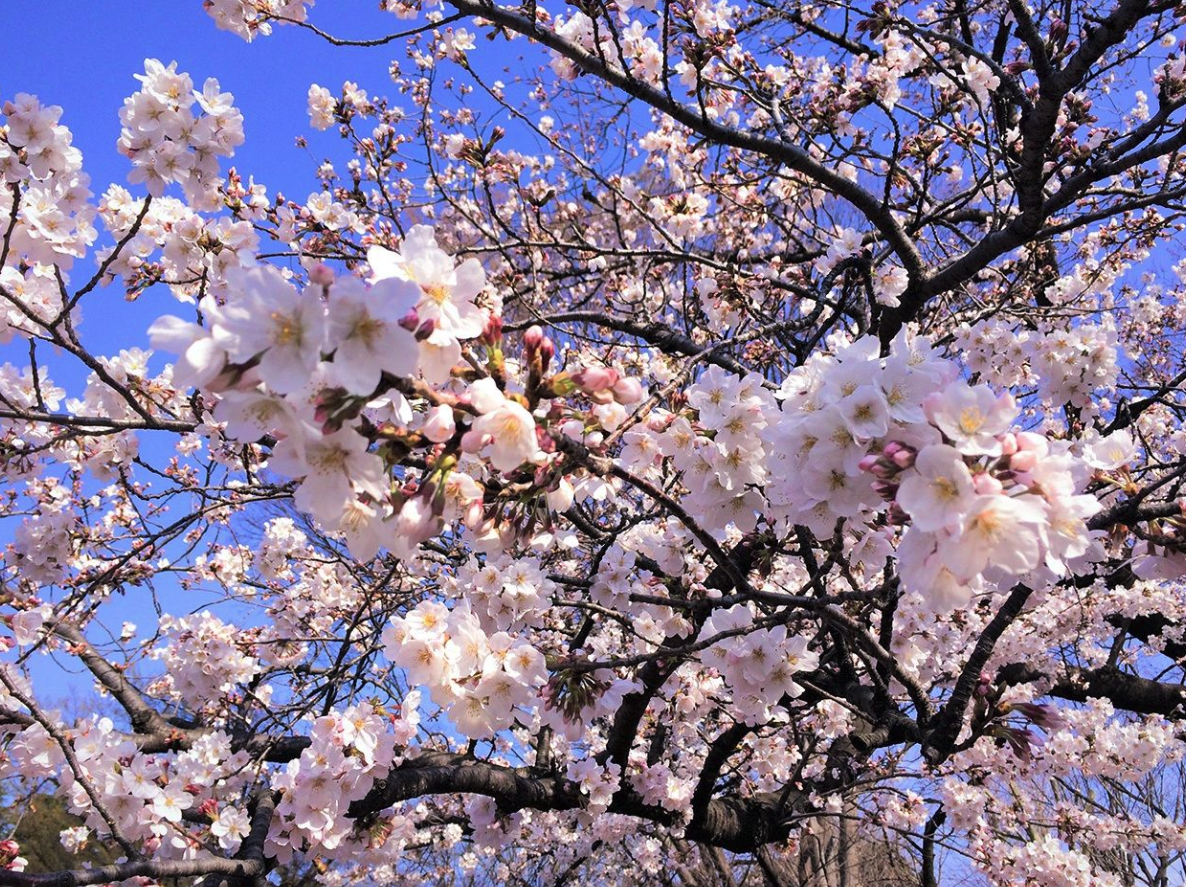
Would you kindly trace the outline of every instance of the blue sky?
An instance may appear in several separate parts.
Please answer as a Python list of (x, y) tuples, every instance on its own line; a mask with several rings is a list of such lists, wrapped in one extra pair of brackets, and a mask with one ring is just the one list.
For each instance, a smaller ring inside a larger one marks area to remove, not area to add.
[[(118, 115), (123, 99), (139, 87), (132, 75), (142, 71), (144, 58), (174, 61), (200, 85), (209, 75), (218, 78), (224, 90), (232, 92), (245, 118), (246, 141), (232, 162), (243, 172), (267, 183), (271, 192), (283, 189), (303, 198), (312, 188), (313, 157), (293, 144), (295, 136), (308, 133), (305, 92), (316, 81), (336, 92), (343, 80), (353, 79), (373, 93), (390, 91), (387, 63), (403, 50), (398, 42), (378, 49), (334, 48), (308, 31), (290, 26), (278, 27), (273, 35), (248, 44), (233, 34), (217, 30), (198, 0), (110, 0), (98, 3), (70, 0), (0, 3), (0, 29), (11, 36), (0, 58), (0, 98), (27, 91), (64, 108), (63, 122), (71, 129), (98, 194), (111, 182), (125, 183), (129, 165), (114, 149), (120, 130)], [(400, 30), (408, 24), (378, 10), (374, 0), (330, 0), (314, 8), (317, 24), (342, 37), (372, 37)]]

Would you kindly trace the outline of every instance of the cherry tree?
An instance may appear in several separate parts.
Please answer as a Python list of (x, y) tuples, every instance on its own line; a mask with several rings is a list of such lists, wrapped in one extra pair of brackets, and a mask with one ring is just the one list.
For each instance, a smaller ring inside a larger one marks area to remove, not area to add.
[[(391, 98), (350, 83), (308, 87), (309, 128), (341, 135), (303, 201), (268, 193), (266, 171), (232, 167), (244, 120), (217, 80), (149, 59), (119, 114), (129, 177), (96, 195), (61, 109), (24, 93), (0, 95), (0, 463), (5, 469), (0, 772), (21, 798), (48, 785), (79, 822), (59, 835), (69, 853), (107, 844), (116, 862), (58, 872), (28, 872), (18, 842), (0, 843), (0, 886), (61, 887), (128, 882), (515, 883), (822, 884), (1167, 885), (1186, 879), (1181, 763), (1186, 752), (1186, 250), (1186, 5), (1166, 0), (802, 3), (659, 0), (504, 5), (494, 0), (385, 0), (393, 32), (359, 37), (322, 29), (311, 0), (204, 0), (214, 24), (247, 39), (287, 40), (295, 29), (391, 56)], [(126, 297), (147, 313), (116, 355), (92, 348), (104, 301)], [(65, 717), (43, 675), (63, 668), (117, 714)]]

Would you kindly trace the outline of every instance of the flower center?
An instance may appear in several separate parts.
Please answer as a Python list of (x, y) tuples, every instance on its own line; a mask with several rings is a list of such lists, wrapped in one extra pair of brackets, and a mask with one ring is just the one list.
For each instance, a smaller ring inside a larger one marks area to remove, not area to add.
[(434, 302), (438, 305), (442, 305), (449, 299), (450, 293), (450, 288), (440, 282), (421, 286), (425, 294)]
[(962, 431), (967, 434), (973, 434), (979, 431), (985, 420), (983, 415), (979, 409), (975, 407), (967, 407), (961, 411), (959, 421), (959, 426)]
[(279, 346), (300, 345), (303, 338), (303, 329), (295, 317), (279, 311), (273, 311), (270, 316), (273, 323), (273, 335), (274, 343)]

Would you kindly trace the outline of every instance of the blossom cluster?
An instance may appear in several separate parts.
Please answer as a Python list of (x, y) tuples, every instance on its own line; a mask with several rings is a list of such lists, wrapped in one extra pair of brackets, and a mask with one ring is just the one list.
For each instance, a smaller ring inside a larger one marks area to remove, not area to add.
[[(249, 754), (231, 751), (229, 735), (215, 730), (196, 740), (187, 751), (169, 755), (140, 754), (131, 738), (115, 730), (111, 719), (94, 717), (79, 723), (70, 746), (80, 771), (68, 766), (60, 744), (38, 723), (13, 736), (7, 773), (59, 779), (70, 811), (84, 818), (83, 833), (110, 834), (110, 826), (79, 777), (88, 781), (123, 836), (163, 859), (213, 858), (214, 853), (184, 831), (181, 823), (188, 810), (206, 812), (204, 830), (223, 851), (235, 852), (248, 832), (249, 822), (244, 805), (224, 800), (234, 797), (250, 783)], [(85, 835), (73, 834), (71, 841), (85, 840)]]
[[(767, 473), (764, 467), (768, 450), (764, 448), (762, 432), (767, 428), (770, 415), (777, 412), (773, 396), (763, 388), (761, 376), (752, 375), (742, 378), (713, 365), (704, 372), (688, 389), (688, 405), (696, 411), (697, 430), (684, 417), (677, 417), (658, 435), (650, 438), (650, 446), (671, 459), (674, 467), (682, 472), (689, 506), (703, 515), (706, 528), (719, 532), (731, 523), (743, 533), (753, 529), (763, 505), (758, 489), (765, 484)], [(642, 448), (643, 442), (636, 438), (622, 451), (624, 460), (631, 454), (631, 446)]]
[(244, 139), (241, 113), (232, 105), (233, 95), (221, 91), (217, 80), (208, 77), (201, 92), (196, 91), (189, 75), (176, 71), (176, 61), (167, 66), (154, 59), (145, 60), (145, 74), (136, 76), (143, 86), (125, 101), (120, 117), (123, 127), (118, 144), (119, 151), (132, 160), (131, 183), (143, 183), (152, 196), (160, 196), (169, 182), (182, 185), (189, 202), (198, 208), (213, 209), (219, 207), (219, 158), (231, 156)]
[(544, 655), (531, 644), (523, 643), (503, 630), (488, 634), (464, 602), (451, 609), (435, 602), (423, 602), (405, 616), (395, 618), (382, 634), (386, 658), (405, 670), (411, 683), (427, 687), (433, 702), (447, 710), (451, 723), (464, 735), (475, 739), (486, 738), (511, 726), (517, 719), (530, 721), (539, 699), (539, 689), (548, 681)]
[(315, 0), (203, 0), (203, 6), (218, 28), (232, 32), (248, 42), (258, 35), (269, 35), (272, 30), (272, 22), (297, 23), (306, 21), (309, 8), (314, 5)]
[(891, 440), (881, 455), (867, 458), (862, 465), (879, 477), (878, 489), (911, 523), (898, 550), (904, 587), (929, 594), (939, 607), (950, 608), (966, 604), (982, 584), (987, 572), (1004, 579), (1022, 577), (1042, 567), (1053, 576), (1067, 575), (1068, 563), (1088, 553), (1091, 538), (1085, 521), (1102, 508), (1096, 497), (1078, 493), (1086, 484), (1091, 468), (1072, 452), (1069, 444), (1013, 428), (1018, 410), (1009, 395), (997, 395), (986, 386), (971, 386), (960, 382), (928, 397), (924, 403), (929, 424), (940, 432), (942, 439), (918, 447)]
[(997, 320), (984, 320), (970, 326), (965, 324), (957, 332), (957, 342), (970, 369), (994, 384), (1003, 386), (1036, 383), (1037, 392), (1044, 402), (1054, 405), (1069, 404), (1089, 415), (1099, 412), (1101, 401), (1096, 392), (1114, 389), (1119, 371), (1116, 327), (1106, 318), (1100, 323), (1081, 323), (1068, 329), (1056, 329), (1045, 332), (1023, 330)]
[[(414, 697), (405, 700), (398, 717), (390, 718), (366, 704), (355, 705), (317, 718), (309, 731), (310, 745), (273, 780), (273, 787), (282, 793), (268, 837), (269, 852), (287, 862), (295, 851), (334, 852), (344, 841), (357, 842), (360, 838), (346, 812), (352, 802), (365, 796), (372, 786), (388, 772), (400, 750), (414, 738), (419, 718)], [(392, 850), (398, 853), (398, 842), (393, 842)]]
[[(28, 270), (6, 267), (1, 282), (6, 288), (23, 286), (23, 280), (38, 298), (31, 304), (38, 316), (52, 321), (61, 307), (51, 271), (47, 266), (54, 264), (67, 269), (97, 238), (93, 223), (95, 209), (88, 203), (90, 179), (82, 170), (82, 153), (72, 145), (72, 132), (61, 123), (62, 107), (43, 105), (35, 96), (19, 93), (0, 107), (5, 119), (0, 134), (0, 211), (6, 220), (14, 216), (14, 185), (21, 185), (20, 203), (15, 208), (16, 225), (6, 238), (12, 257), (21, 256), (32, 266)], [(28, 319), (13, 311), (7, 300), (3, 309), (8, 321), (0, 325), (0, 341), (6, 341), (8, 325), (28, 328)]]
[(160, 683), (176, 699), (191, 705), (217, 706), (219, 701), (249, 682), (262, 670), (257, 659), (245, 651), (244, 637), (238, 627), (224, 622), (211, 612), (205, 611), (191, 616), (176, 618), (166, 615), (159, 624), (167, 642), (155, 652), (166, 665), (167, 674)]
[(743, 722), (755, 726), (770, 721), (771, 707), (782, 703), (784, 697), (793, 698), (802, 695), (802, 688), (795, 680), (796, 675), (814, 670), (819, 663), (818, 655), (809, 649), (809, 639), (801, 635), (789, 634), (785, 625), (750, 629), (755, 623), (753, 615), (747, 607), (739, 604), (727, 609), (716, 610), (706, 622), (702, 632), (706, 639), (721, 636), (726, 638), (714, 644), (700, 655), (703, 663), (716, 669), (722, 674), (732, 690), (734, 708)]

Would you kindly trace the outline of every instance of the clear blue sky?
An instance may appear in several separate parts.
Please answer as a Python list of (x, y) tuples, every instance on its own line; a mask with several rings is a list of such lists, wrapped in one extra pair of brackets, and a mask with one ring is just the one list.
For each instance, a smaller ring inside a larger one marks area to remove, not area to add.
[[(345, 79), (356, 81), (374, 95), (394, 92), (387, 74), (388, 61), (403, 54), (401, 42), (373, 49), (331, 47), (308, 31), (290, 26), (277, 27), (273, 35), (248, 44), (232, 33), (219, 31), (198, 0), (10, 0), (0, 4), (0, 31), (8, 35), (0, 59), (0, 99), (23, 91), (64, 108), (63, 122), (71, 128), (97, 195), (111, 182), (125, 184), (129, 163), (115, 151), (122, 100), (140, 87), (132, 75), (142, 72), (144, 58), (157, 58), (166, 64), (173, 60), (200, 85), (209, 75), (217, 78), (244, 114), (247, 140), (231, 161), (240, 171), (268, 184), (270, 194), (280, 189), (302, 199), (315, 187), (311, 154), (294, 146), (295, 136), (309, 133), (305, 94), (310, 83), (318, 82), (335, 92)], [(378, 10), (376, 0), (325, 0), (313, 9), (316, 23), (341, 37), (376, 37), (406, 28), (409, 24)], [(323, 154), (336, 139), (331, 131), (312, 145), (324, 144)]]

